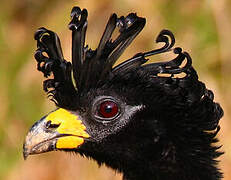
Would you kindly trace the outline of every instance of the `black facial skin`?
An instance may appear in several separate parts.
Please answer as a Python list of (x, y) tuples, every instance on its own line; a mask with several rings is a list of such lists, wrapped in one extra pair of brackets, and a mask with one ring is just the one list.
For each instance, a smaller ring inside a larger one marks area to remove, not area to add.
[[(216, 112), (222, 110), (208, 97), (204, 97), (202, 101), (198, 98), (196, 102), (191, 104), (186, 101), (184, 97), (179, 98), (177, 94), (174, 95), (172, 89), (164, 88), (158, 83), (153, 83), (160, 80), (151, 77), (145, 76), (141, 70), (137, 72), (132, 72), (122, 77), (114, 77), (106, 84), (102, 87), (97, 89), (93, 89), (80, 98), (81, 106), (80, 116), (82, 117), (83, 123), (87, 128), (87, 132), (90, 134), (91, 138), (74, 151), (91, 158), (97, 161), (100, 165), (104, 163), (110, 167), (124, 173), (124, 177), (128, 179), (166, 179), (170, 177), (174, 180), (181, 179), (196, 179), (199, 177), (203, 179), (218, 179), (221, 175), (214, 166), (217, 162), (212, 160), (214, 157), (218, 157), (221, 153), (216, 152), (217, 147), (211, 147), (210, 144), (217, 141), (214, 138), (215, 134), (209, 134), (204, 132), (201, 126), (203, 124), (210, 128), (209, 125)], [(115, 119), (107, 120), (100, 120), (94, 117), (95, 105), (104, 99), (113, 99), (119, 106), (121, 112)], [(194, 172), (204, 167), (204, 171), (200, 173)], [(137, 107), (133, 112), (129, 112), (133, 107)], [(208, 173), (212, 168), (214, 174)], [(202, 114), (206, 111), (210, 116)], [(129, 83), (134, 80), (137, 83)], [(203, 89), (203, 83), (199, 87)], [(185, 174), (181, 174), (182, 170), (184, 170)], [(126, 110), (125, 106), (130, 106)], [(136, 79), (140, 79), (139, 83)], [(115, 82), (121, 82), (116, 84)]]

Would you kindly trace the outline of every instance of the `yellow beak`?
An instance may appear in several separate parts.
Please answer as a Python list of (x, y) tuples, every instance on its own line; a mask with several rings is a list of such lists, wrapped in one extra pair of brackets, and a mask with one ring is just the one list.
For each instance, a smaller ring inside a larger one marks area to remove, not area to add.
[(24, 158), (26, 159), (28, 155), (42, 153), (55, 150), (62, 149), (73, 149), (77, 148), (82, 144), (83, 144), (85, 139), (90, 137), (88, 133), (86, 132), (86, 128), (83, 124), (79, 116), (71, 112), (61, 108), (50, 113), (34, 124), (27, 135), (23, 147), (24, 153)]

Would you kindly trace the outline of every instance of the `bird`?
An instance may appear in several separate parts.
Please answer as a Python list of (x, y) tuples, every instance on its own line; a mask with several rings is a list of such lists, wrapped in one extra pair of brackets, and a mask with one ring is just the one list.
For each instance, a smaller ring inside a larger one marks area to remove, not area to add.
[[(23, 149), (24, 160), (31, 155), (54, 151), (74, 152), (94, 160), (100, 165), (104, 164), (118, 172), (122, 173), (124, 180), (217, 180), (222, 179), (222, 173), (218, 166), (218, 157), (224, 153), (219, 150), (217, 134), (220, 129), (219, 122), (224, 113), (219, 103), (215, 102), (212, 90), (207, 89), (205, 83), (200, 81), (197, 73), (192, 64), (192, 57), (180, 47), (175, 47), (175, 38), (172, 32), (166, 29), (162, 30), (155, 40), (161, 47), (150, 51), (138, 53), (132, 57), (118, 64), (116, 62), (122, 54), (144, 27), (146, 23), (146, 19), (134, 13), (119, 17), (114, 12), (110, 17), (97, 48), (92, 50), (85, 42), (88, 20), (88, 10), (75, 6), (71, 12), (71, 20), (68, 26), (72, 33), (72, 53), (71, 62), (64, 59), (59, 37), (56, 33), (43, 27), (37, 30), (34, 37), (37, 42), (37, 48), (34, 56), (37, 62), (37, 68), (44, 76), (43, 88), (49, 99), (53, 101), (57, 108), (43, 117), (32, 126), (25, 138)], [(158, 62), (150, 62), (149, 58), (158, 54), (164, 55), (171, 52), (175, 57), (169, 60)]]

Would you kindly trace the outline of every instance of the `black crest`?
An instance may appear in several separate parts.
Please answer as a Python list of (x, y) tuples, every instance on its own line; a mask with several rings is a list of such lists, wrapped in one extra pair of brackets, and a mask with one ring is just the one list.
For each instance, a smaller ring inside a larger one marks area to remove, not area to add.
[[(136, 68), (141, 68), (151, 75), (157, 77), (162, 78), (159, 74), (169, 74), (174, 81), (176, 79), (186, 85), (189, 79), (197, 80), (198, 78), (196, 73), (191, 65), (192, 63), (191, 59), (188, 53), (184, 52), (179, 47), (173, 48), (175, 41), (174, 35), (169, 30), (162, 30), (156, 38), (156, 43), (164, 43), (163, 47), (151, 51), (137, 54), (133, 57), (114, 67), (113, 66), (121, 55), (143, 28), (146, 22), (144, 18), (139, 17), (134, 13), (130, 13), (127, 17), (122, 16), (118, 18), (116, 14), (112, 14), (108, 21), (104, 32), (98, 46), (95, 50), (90, 49), (85, 43), (85, 38), (87, 27), (87, 18), (88, 14), (86, 9), (81, 10), (79, 7), (74, 7), (71, 12), (71, 21), (69, 24), (69, 28), (72, 32), (72, 63), (65, 60), (63, 56), (62, 50), (59, 38), (57, 34), (45, 28), (39, 28), (35, 34), (35, 40), (37, 40), (37, 49), (35, 54), (35, 58), (38, 63), (38, 70), (42, 72), (47, 79), (52, 75), (54, 76), (44, 81), (44, 89), (56, 104), (57, 106), (72, 110), (71, 104), (72, 100), (82, 91), (90, 88), (99, 86), (108, 76), (125, 73)], [(165, 62), (145, 64), (148, 60), (147, 57), (167, 52), (171, 51), (177, 55), (175, 59)], [(112, 39), (112, 35), (117, 28), (119, 33), (115, 40)], [(185, 73), (185, 76), (181, 78), (175, 78), (174, 74)]]

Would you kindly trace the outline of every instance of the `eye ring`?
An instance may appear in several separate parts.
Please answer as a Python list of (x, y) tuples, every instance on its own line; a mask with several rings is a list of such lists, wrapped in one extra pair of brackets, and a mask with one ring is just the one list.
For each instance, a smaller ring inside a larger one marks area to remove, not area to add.
[(94, 104), (94, 109), (93, 113), (94, 117), (98, 120), (107, 122), (118, 118), (120, 116), (121, 110), (120, 106), (118, 104), (114, 99), (110, 98), (107, 97), (106, 99), (105, 97), (99, 100), (95, 103)]

